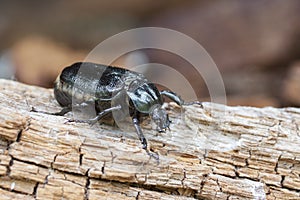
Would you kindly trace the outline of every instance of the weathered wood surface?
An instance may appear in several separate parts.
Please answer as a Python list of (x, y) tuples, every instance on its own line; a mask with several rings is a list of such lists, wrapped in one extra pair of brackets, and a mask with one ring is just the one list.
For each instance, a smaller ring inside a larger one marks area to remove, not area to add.
[(290, 199), (300, 199), (300, 109), (294, 108), (277, 109), (273, 108), (229, 107), (211, 103), (204, 103), (204, 108), (193, 106), (187, 106), (182, 116), (180, 109), (173, 104), (167, 105), (172, 119), (171, 131), (158, 135), (146, 122), (143, 127), (144, 133), (152, 150), (158, 153), (160, 157), (159, 163), (148, 157), (138, 141), (133, 130), (123, 131), (117, 128), (105, 125), (96, 125), (92, 127), (86, 124), (66, 123), (67, 117), (71, 119), (72, 115), (62, 117), (30, 112), (31, 105), (37, 109), (52, 112), (60, 109), (53, 97), (52, 90), (26, 85), (11, 81), (0, 80), (0, 101), (0, 199), (155, 199)]

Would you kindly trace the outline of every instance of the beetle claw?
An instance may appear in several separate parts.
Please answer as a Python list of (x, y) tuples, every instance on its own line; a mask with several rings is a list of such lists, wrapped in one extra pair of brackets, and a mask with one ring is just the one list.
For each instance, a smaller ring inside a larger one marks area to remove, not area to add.
[(161, 133), (165, 132), (163, 129), (159, 128), (155, 129), (157, 130), (157, 132)]
[(194, 101), (190, 102), (185, 102), (183, 105), (187, 106), (197, 104), (195, 105), (199, 105), (202, 109), (203, 107), (203, 106), (202, 102), (198, 101)]
[(148, 151), (150, 150), (145, 149), (147, 154), (150, 156), (150, 159), (153, 158), (157, 161), (158, 165), (159, 163), (159, 155), (156, 153)]

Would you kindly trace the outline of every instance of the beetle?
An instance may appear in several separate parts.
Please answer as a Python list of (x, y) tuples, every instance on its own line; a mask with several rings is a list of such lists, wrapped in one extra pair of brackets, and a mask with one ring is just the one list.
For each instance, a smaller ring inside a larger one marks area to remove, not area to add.
[[(157, 126), (157, 132), (165, 132), (169, 127), (171, 122), (166, 111), (162, 107), (164, 101), (163, 96), (166, 96), (180, 106), (192, 104), (198, 104), (202, 106), (201, 102), (185, 103), (183, 99), (174, 92), (165, 90), (159, 91), (156, 86), (152, 83), (142, 74), (127, 69), (110, 66), (88, 62), (77, 62), (65, 68), (57, 78), (54, 84), (54, 94), (55, 98), (62, 108), (61, 111), (55, 113), (41, 112), (43, 113), (62, 116), (69, 112), (74, 108), (83, 108), (87, 105), (95, 105), (96, 117), (92, 119), (84, 120), (69, 120), (69, 122), (81, 122), (93, 124), (106, 117), (112, 118), (112, 112), (128, 108), (131, 119), (139, 139), (142, 143), (142, 147), (150, 156), (158, 160), (158, 155), (149, 151), (146, 138), (144, 136), (140, 124), (144, 117), (150, 116)], [(34, 109), (31, 111), (40, 112)], [(119, 98), (119, 102), (114, 100)], [(118, 102), (114, 106), (113, 102)]]

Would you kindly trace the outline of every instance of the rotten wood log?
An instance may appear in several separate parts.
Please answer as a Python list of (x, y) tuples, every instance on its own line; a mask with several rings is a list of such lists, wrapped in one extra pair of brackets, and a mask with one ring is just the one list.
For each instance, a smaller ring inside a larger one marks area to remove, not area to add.
[(119, 128), (98, 124), (91, 127), (87, 124), (65, 122), (73, 115), (61, 116), (54, 116), (45, 114), (30, 112), (32, 106), (39, 110), (51, 112), (61, 110), (53, 96), (53, 90), (31, 86), (8, 80), (0, 80), (1, 89), (0, 94), (1, 103), (0, 116), (0, 199), (148, 199), (300, 199), (300, 108), (286, 108), (278, 109), (269, 107), (260, 109), (251, 107), (230, 107), (212, 103), (203, 103), (204, 107), (194, 106), (185, 106), (183, 110), (171, 103), (167, 105), (167, 109), (173, 122), (170, 130), (165, 133), (158, 134), (147, 120), (142, 127), (147, 138), (151, 150), (159, 154), (159, 163), (147, 155), (129, 124), (128, 129), (123, 126)]

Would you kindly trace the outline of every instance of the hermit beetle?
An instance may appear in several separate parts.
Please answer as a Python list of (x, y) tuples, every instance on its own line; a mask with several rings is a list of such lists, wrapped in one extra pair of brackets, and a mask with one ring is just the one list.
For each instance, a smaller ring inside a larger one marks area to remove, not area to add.
[(40, 111), (36, 111), (33, 107), (32, 111), (62, 116), (71, 111), (75, 107), (81, 108), (87, 105), (94, 105), (97, 115), (95, 118), (86, 120), (68, 120), (74, 122), (83, 122), (93, 124), (105, 117), (113, 118), (111, 112), (123, 109), (124, 105), (112, 105), (112, 101), (121, 94), (125, 94), (121, 100), (125, 102), (128, 107), (130, 116), (139, 138), (148, 155), (158, 160), (158, 154), (150, 153), (147, 146), (147, 141), (144, 136), (141, 128), (140, 123), (144, 117), (150, 116), (157, 126), (157, 131), (164, 132), (169, 128), (170, 122), (168, 115), (162, 107), (164, 100), (162, 96), (166, 96), (180, 106), (191, 104), (198, 104), (202, 106), (200, 102), (185, 103), (180, 97), (173, 92), (164, 90), (160, 92), (155, 85), (147, 80), (147, 78), (142, 74), (136, 72), (121, 68), (86, 62), (77, 62), (65, 68), (57, 78), (54, 85), (54, 94), (57, 101), (62, 107), (62, 111), (55, 113), (51, 113)]

